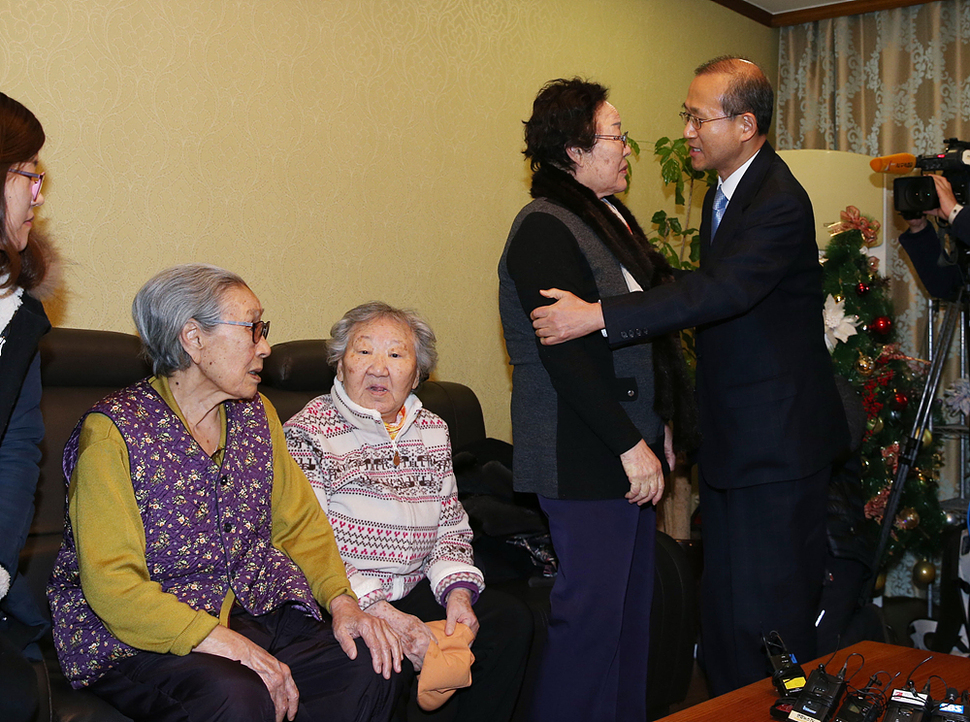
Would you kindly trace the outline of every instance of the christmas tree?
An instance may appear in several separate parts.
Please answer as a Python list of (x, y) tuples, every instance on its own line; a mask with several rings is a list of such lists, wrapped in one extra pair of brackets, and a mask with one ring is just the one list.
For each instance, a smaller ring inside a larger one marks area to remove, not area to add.
[[(837, 371), (859, 392), (866, 414), (866, 428), (861, 447), (863, 486), (866, 498), (866, 529), (873, 539), (878, 538), (890, 490), (896, 475), (900, 451), (912, 433), (925, 376), (927, 363), (904, 356), (895, 342), (894, 313), (887, 289), (888, 281), (877, 274), (878, 260), (865, 252), (874, 244), (879, 225), (861, 216), (851, 205), (842, 215), (842, 223), (832, 229), (834, 233), (824, 255), (823, 287), (826, 340)], [(943, 462), (939, 442), (928, 431), (904, 486), (884, 561), (889, 565), (908, 550), (921, 557), (931, 557), (937, 553), (944, 519), (937, 496), (939, 469)]]

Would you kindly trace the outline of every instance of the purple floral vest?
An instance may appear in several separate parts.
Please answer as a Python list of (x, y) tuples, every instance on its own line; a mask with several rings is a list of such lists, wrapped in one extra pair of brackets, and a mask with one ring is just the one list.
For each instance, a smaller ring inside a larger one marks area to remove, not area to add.
[[(295, 563), (271, 544), (271, 508), (273, 473), (273, 450), (267, 418), (260, 398), (226, 402), (227, 438), (222, 467), (218, 468), (186, 430), (184, 424), (145, 379), (102, 400), (81, 418), (64, 450), (63, 470), (68, 484), (77, 462), (80, 429), (88, 413), (103, 413), (113, 421), (127, 445), (132, 485), (146, 535), (146, 559), (150, 578), (190, 607), (217, 616), (230, 588), (241, 605), (254, 616), (269, 613), (287, 601), (299, 604), (317, 620), (322, 616), (305, 577)], [(66, 677), (76, 689), (92, 683), (119, 660), (139, 653), (113, 636), (86, 602), (80, 584), (77, 555), (70, 523), (66, 513), (64, 535), (48, 589), (58, 659)]]

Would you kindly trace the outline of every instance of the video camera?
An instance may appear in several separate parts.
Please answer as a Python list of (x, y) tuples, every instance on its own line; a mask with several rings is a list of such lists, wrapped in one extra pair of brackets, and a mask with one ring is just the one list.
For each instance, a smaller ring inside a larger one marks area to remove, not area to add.
[[(905, 173), (915, 167), (925, 171), (941, 171), (952, 187), (957, 202), (965, 206), (970, 198), (970, 142), (951, 138), (946, 140), (946, 150), (942, 153), (917, 156), (902, 154), (875, 159), (870, 163), (875, 171)], [(924, 176), (895, 179), (893, 188), (895, 209), (905, 218), (915, 218), (925, 212), (933, 210), (941, 206), (932, 178)]]

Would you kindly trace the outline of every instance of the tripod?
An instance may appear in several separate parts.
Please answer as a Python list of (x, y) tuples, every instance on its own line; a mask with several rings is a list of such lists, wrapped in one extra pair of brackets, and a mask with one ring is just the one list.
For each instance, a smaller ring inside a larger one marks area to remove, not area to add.
[[(872, 567), (873, 571), (865, 585), (859, 601), (862, 606), (872, 600), (876, 579), (876, 571), (880, 567), (891, 534), (906, 480), (915, 465), (930, 418), (933, 402), (936, 397), (955, 331), (963, 316), (962, 329), (967, 329), (970, 318), (970, 287), (965, 254), (960, 252), (957, 259), (964, 280), (955, 299), (948, 305), (939, 332), (939, 343), (932, 349), (930, 365), (911, 433), (900, 453), (896, 473), (888, 496)], [(958, 565), (959, 555), (953, 552), (960, 537), (958, 528), (945, 533), (950, 542), (944, 555), (944, 572), (941, 581), (942, 594), (939, 620), (932, 646), (934, 651), (948, 652), (957, 642), (961, 627), (967, 623), (968, 615), (961, 602)], [(965, 469), (961, 468), (961, 497), (966, 493)], [(930, 330), (931, 345), (933, 345), (932, 320)], [(967, 430), (961, 427), (962, 434), (966, 437)], [(966, 367), (960, 370), (965, 374)]]
[(940, 345), (932, 357), (926, 383), (923, 390), (910, 437), (906, 441), (899, 454), (897, 470), (888, 496), (873, 563), (873, 572), (865, 587), (862, 598), (863, 604), (872, 599), (876, 580), (876, 572), (879, 568), (889, 540), (906, 480), (915, 464), (929, 420), (933, 401), (936, 396), (955, 329), (963, 307), (966, 294), (966, 286), (962, 286), (955, 301), (948, 306), (941, 329)]

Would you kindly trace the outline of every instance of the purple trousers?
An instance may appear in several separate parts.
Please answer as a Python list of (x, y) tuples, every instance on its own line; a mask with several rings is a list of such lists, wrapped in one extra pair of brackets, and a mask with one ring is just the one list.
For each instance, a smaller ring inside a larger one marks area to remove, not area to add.
[(588, 501), (553, 500), (539, 496), (540, 506), (548, 518), (553, 544), (559, 560), (559, 571), (550, 596), (551, 606), (548, 635), (533, 704), (533, 722), (609, 722), (646, 719), (646, 687), (651, 607), (654, 583), (654, 556), (656, 521), (654, 506), (637, 507), (624, 499)]

